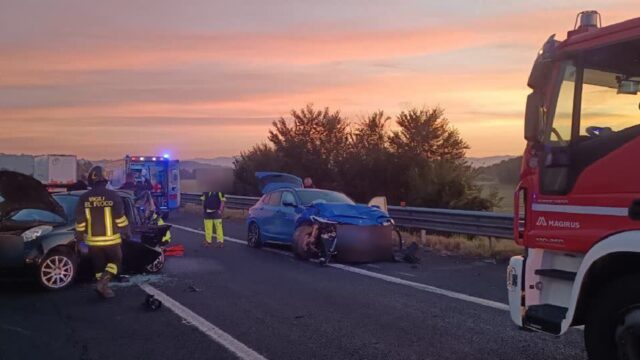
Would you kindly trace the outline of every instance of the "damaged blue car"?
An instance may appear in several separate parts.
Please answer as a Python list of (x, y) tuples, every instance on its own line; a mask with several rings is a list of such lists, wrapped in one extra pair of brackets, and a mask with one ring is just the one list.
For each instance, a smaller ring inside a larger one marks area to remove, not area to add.
[(258, 248), (267, 243), (287, 244), (291, 246), (294, 253), (298, 258), (307, 259), (316, 257), (327, 263), (331, 257), (344, 262), (366, 262), (392, 259), (394, 249), (393, 230), (393, 221), (386, 212), (377, 207), (357, 204), (343, 193), (319, 189), (305, 189), (301, 179), (293, 175), (273, 172), (258, 172), (256, 174), (263, 196), (249, 211), (247, 222), (247, 241), (250, 246)]

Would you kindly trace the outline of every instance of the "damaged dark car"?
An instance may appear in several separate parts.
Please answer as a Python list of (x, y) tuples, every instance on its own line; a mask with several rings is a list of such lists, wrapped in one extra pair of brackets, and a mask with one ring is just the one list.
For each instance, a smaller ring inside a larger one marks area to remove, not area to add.
[[(47, 290), (59, 290), (67, 287), (78, 278), (91, 278), (91, 267), (88, 258), (88, 246), (82, 241), (77, 241), (75, 237), (75, 210), (80, 196), (85, 191), (78, 191), (50, 194), (42, 184), (32, 177), (11, 171), (0, 171), (0, 273), (11, 273), (29, 271), (34, 272), (41, 285)], [(145, 272), (154, 273), (161, 271), (165, 260), (163, 252), (159, 246), (170, 225), (156, 225), (144, 224), (140, 215), (134, 204), (133, 194), (126, 191), (119, 191), (131, 229), (131, 237), (123, 239), (122, 245), (123, 255), (123, 274), (128, 274)]]

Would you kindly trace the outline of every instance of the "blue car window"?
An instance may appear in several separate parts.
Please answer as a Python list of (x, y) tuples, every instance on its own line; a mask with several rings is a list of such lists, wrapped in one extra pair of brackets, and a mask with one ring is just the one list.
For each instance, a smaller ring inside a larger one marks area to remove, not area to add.
[(297, 202), (294, 196), (291, 192), (287, 191), (283, 193), (282, 198), (282, 204), (288, 203), (297, 205)]
[(338, 192), (323, 190), (298, 190), (297, 192), (300, 198), (302, 205), (307, 206), (315, 202), (331, 203), (342, 204), (355, 204), (351, 199), (344, 194)]
[(280, 202), (282, 193), (281, 191), (278, 191), (270, 193), (270, 197), (269, 200), (268, 205), (273, 206), (280, 206)]

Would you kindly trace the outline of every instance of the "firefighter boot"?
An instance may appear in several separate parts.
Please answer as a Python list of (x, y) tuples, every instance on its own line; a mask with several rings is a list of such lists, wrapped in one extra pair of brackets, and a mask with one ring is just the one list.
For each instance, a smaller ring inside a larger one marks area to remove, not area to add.
[(99, 294), (103, 298), (107, 299), (115, 297), (115, 296), (114, 292), (110, 289), (109, 284), (110, 281), (112, 277), (112, 273), (104, 272), (98, 281), (96, 286), (96, 290)]

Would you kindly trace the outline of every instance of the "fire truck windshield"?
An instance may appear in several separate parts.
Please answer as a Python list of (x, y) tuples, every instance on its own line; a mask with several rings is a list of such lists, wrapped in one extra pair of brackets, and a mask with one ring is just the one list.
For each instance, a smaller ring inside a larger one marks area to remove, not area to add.
[[(616, 62), (607, 57), (607, 66), (603, 66), (594, 61), (588, 61), (582, 73), (578, 67), (571, 61), (566, 62), (562, 65), (560, 84), (557, 90), (557, 100), (551, 126), (548, 130), (548, 142), (552, 145), (566, 146), (571, 140), (580, 142), (621, 131), (640, 124), (640, 98), (638, 94), (640, 78), (624, 72), (625, 66), (620, 66), (618, 70), (613, 66)], [(575, 100), (580, 101), (580, 124), (578, 133), (572, 133), (573, 112)], [(576, 82), (580, 78), (582, 74), (582, 91), (579, 99), (575, 99)], [(577, 134), (578, 138), (572, 140)]]

